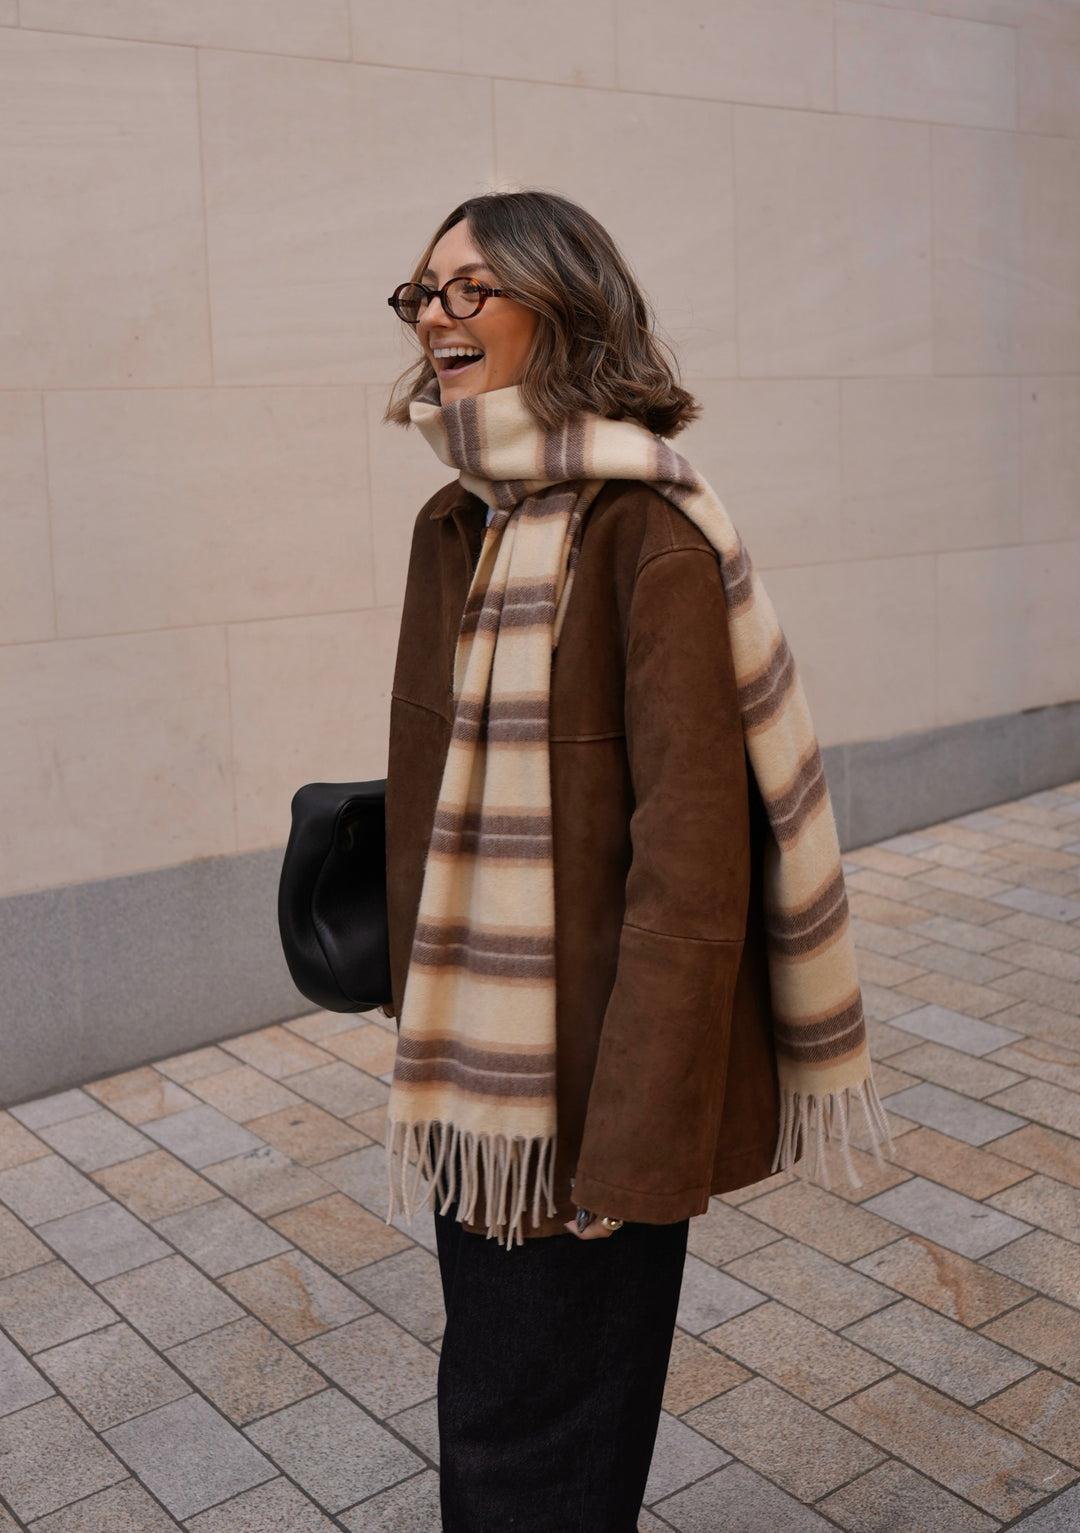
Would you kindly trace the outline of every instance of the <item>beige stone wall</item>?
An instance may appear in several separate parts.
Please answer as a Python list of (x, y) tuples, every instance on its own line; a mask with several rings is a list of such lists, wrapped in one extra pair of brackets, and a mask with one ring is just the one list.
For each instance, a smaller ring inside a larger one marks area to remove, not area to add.
[(1080, 7), (1068, 0), (530, 0), (174, 0), (0, 0), (0, 894), (64, 884), (281, 844), (291, 790), (304, 779), (379, 775), (384, 763), (387, 693), (410, 528), (420, 501), (446, 477), (423, 443), (379, 424), (387, 387), (406, 356), (385, 296), (404, 276), (430, 227), (459, 198), (495, 183), (544, 184), (583, 200), (625, 245), (708, 410), (685, 441), (743, 529), (800, 658), (823, 743), (890, 735), (1080, 697)]

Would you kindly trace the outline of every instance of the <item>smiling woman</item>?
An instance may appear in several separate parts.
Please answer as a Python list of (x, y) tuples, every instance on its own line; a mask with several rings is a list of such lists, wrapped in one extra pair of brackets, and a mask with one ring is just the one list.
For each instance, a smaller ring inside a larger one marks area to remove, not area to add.
[(415, 523), (393, 688), (386, 802), (387, 894), (393, 998), (400, 1024), (386, 1130), (395, 1206), (415, 1207), (424, 1182), (432, 1199), (446, 1312), (438, 1392), (443, 1533), (634, 1533), (655, 1442), (691, 1218), (708, 1211), (710, 1196), (746, 1186), (845, 1135), (853, 1102), (862, 1102), (874, 1138), (885, 1123), (873, 1091), (837, 841), (819, 753), (787, 643), (722, 502), (668, 440), (698, 412), (653, 331), (648, 305), (609, 234), (581, 208), (549, 192), (519, 192), (475, 198), (447, 217), (391, 305), (416, 332), (422, 355), (394, 392), (388, 418), (416, 426), (457, 477), (421, 509)]

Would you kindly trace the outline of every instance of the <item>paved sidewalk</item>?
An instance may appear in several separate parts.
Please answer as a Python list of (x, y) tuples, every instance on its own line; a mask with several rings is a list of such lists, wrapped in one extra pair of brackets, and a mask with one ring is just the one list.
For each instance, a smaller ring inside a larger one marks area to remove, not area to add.
[[(861, 1189), (835, 1178), (831, 1192), (786, 1174), (718, 1200), (695, 1222), (666, 1400), (642, 1528), (690, 1533), (989, 1533), (1005, 1525), (1034, 1533), (1076, 1533), (1080, 1518), (1080, 783), (850, 853), (846, 865), (880, 1089), (888, 1098), (896, 1151), (886, 1166), (855, 1150)], [(162, 1533), (182, 1527), (192, 1533), (438, 1533), (434, 1392), (442, 1311), (429, 1215), (410, 1232), (384, 1224), (383, 1115), (395, 1038), (385, 1019), (316, 1014), (0, 1112), (0, 1533)]]

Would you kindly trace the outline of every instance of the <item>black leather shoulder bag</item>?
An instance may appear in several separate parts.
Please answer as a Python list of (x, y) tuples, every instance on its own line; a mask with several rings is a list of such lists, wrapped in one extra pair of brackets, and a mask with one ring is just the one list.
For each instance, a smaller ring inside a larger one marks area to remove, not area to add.
[(281, 872), (278, 897), (279, 926), (286, 962), (297, 989), (321, 1008), (345, 1012), (369, 1010), (391, 1002), (385, 863), (385, 779), (368, 782), (342, 784), (312, 783), (299, 788), (292, 801), (292, 824)]

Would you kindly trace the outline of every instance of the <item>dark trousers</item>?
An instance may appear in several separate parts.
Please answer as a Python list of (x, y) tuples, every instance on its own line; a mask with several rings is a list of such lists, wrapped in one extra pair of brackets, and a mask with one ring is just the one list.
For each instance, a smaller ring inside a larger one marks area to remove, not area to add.
[(686, 1253), (688, 1221), (660, 1226), (627, 1223), (609, 1239), (585, 1242), (568, 1234), (530, 1239), (510, 1251), (484, 1236), (467, 1232), (452, 1217), (435, 1215), (438, 1251), (447, 1315), (438, 1386), (443, 1533), (635, 1533), (656, 1435)]

